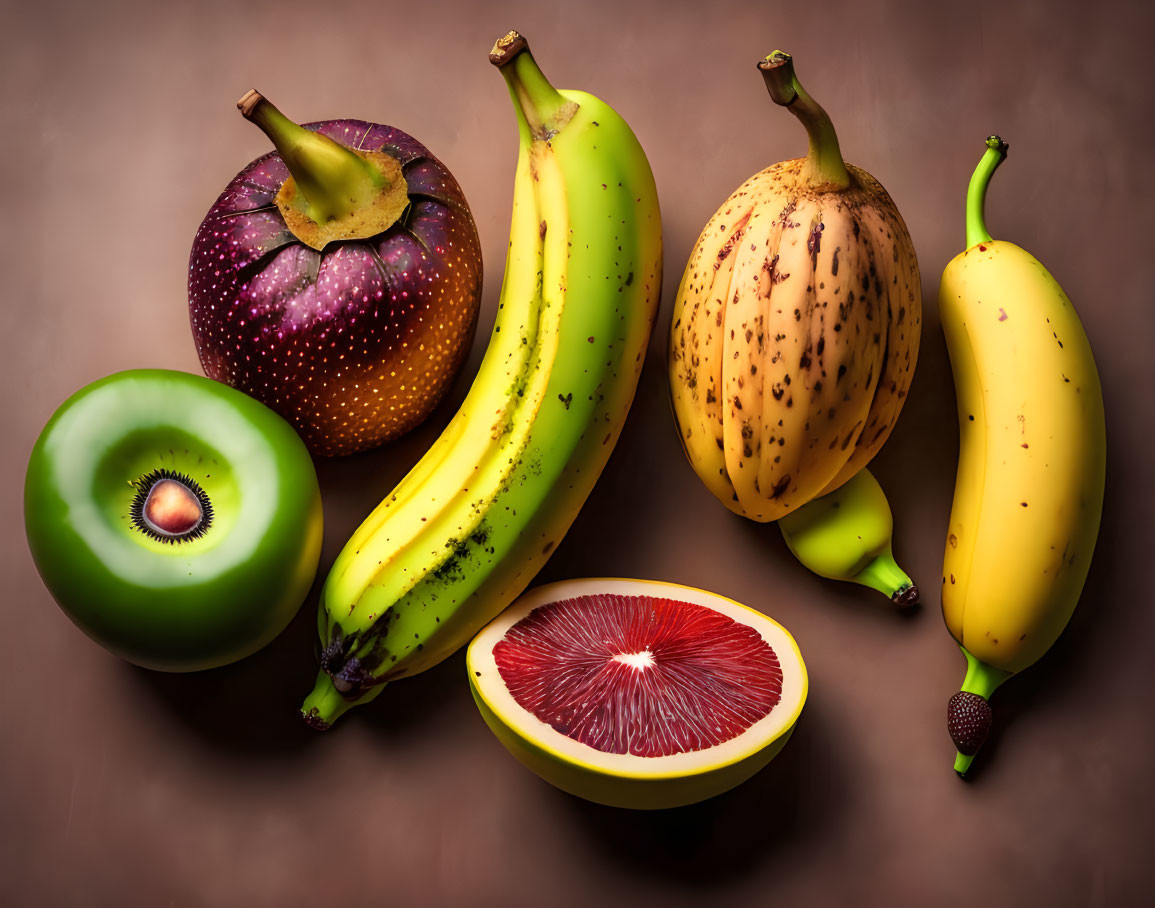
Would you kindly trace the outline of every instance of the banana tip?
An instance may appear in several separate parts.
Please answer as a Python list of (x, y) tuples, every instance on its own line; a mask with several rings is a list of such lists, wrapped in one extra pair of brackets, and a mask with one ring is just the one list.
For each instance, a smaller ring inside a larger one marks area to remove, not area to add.
[(792, 60), (791, 56), (786, 52), (779, 50), (774, 50), (757, 63), (758, 68), (765, 71), (771, 69), (783, 66)]
[(916, 585), (911, 583), (901, 588), (891, 597), (893, 603), (901, 609), (905, 609), (917, 606), (920, 602), (920, 594)]
[(792, 56), (780, 50), (776, 50), (757, 63), (757, 67), (763, 77), (768, 91), (774, 103), (788, 108), (798, 99), (797, 83), (795, 77)]
[(528, 49), (528, 42), (517, 30), (511, 30), (496, 41), (489, 54), (489, 59), (492, 64), (500, 68), (512, 61), (520, 53)]
[(264, 98), (259, 92), (254, 89), (250, 89), (237, 101), (236, 105), (244, 117), (250, 118), (253, 111), (257, 105)]
[(317, 731), (326, 731), (331, 728), (331, 724), (322, 719), (318, 713), (318, 711), (315, 707), (309, 711), (301, 710), (301, 716), (306, 725)]

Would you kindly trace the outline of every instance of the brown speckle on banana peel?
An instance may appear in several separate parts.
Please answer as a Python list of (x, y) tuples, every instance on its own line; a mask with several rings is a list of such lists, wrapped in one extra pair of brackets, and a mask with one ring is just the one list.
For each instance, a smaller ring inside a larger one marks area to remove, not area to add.
[(700, 235), (679, 287), (670, 339), (669, 373), (674, 414), (688, 459), (707, 486), (730, 510), (759, 521), (774, 521), (849, 478), (870, 460), (894, 426), (912, 377), (921, 327), (921, 296), (917, 264), (904, 223), (884, 189), (867, 173), (848, 164), (853, 184), (843, 192), (816, 192), (801, 182), (802, 159), (777, 164), (749, 179), (721, 206)]
[(760, 186), (749, 181), (737, 190), (706, 226), (685, 269), (677, 296), (678, 304), (670, 337), (669, 360), (669, 378), (671, 402), (683, 447), (692, 466), (712, 493), (736, 511), (736, 496), (725, 465), (723, 430), (723, 407), (727, 405), (722, 391), (720, 358), (725, 306), (729, 296), (735, 256), (721, 253), (725, 249), (733, 250), (748, 223), (748, 214), (760, 201), (762, 193)]
[(913, 377), (921, 338), (922, 314), (921, 283), (916, 256), (904, 221), (884, 188), (866, 172), (848, 165), (856, 180), (867, 186), (867, 180), (880, 203), (869, 209), (869, 216), (875, 219), (875, 231), (881, 230), (892, 248), (891, 281), (887, 295), (887, 325), (885, 357), (881, 375), (866, 423), (846, 465), (821, 493), (833, 491), (851, 478), (867, 465), (885, 442), (898, 419)]

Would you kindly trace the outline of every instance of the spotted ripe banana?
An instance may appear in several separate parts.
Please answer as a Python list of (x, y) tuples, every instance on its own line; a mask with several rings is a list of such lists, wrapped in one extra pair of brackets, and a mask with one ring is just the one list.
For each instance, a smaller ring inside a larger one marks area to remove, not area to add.
[(440, 438), (391, 494), (370, 514), (339, 555), (323, 588), (319, 623), (323, 656), (317, 684), (301, 711), (312, 726), (325, 729), (350, 706), (372, 699), (386, 682), (426, 670), (454, 652), (522, 592), (567, 531), (609, 457), (632, 401), (659, 300), (661, 268), (660, 214), (653, 177), (639, 142), (621, 117), (601, 100), (584, 92), (555, 90), (539, 69), (523, 37), (512, 31), (498, 42), (489, 56), (506, 80), (517, 112), (520, 140), (510, 241), (498, 313), (488, 349), (467, 398)]
[(989, 179), (1006, 155), (1007, 145), (993, 135), (970, 183), (967, 198), (967, 248), (947, 265), (940, 284), (939, 305), (954, 377), (960, 430), (960, 454), (943, 567), (942, 603), (945, 622), (967, 658), (967, 676), (948, 706), (948, 728), (958, 750), (955, 771), (966, 773), (991, 724), (990, 695), (1004, 680), (1036, 662), (1053, 644), (1069, 620), (1085, 583), (1099, 527), (1104, 492), (1106, 439), (1102, 393), (1092, 351), (1077, 314), (1063, 290), (1039, 261), (1015, 244), (991, 238), (984, 224), (983, 207)]
[(831, 119), (798, 83), (789, 55), (776, 51), (759, 64), (772, 99), (800, 118), (810, 141), (808, 157), (775, 164), (750, 178), (722, 204), (705, 227), (688, 261), (676, 299), (669, 348), (669, 380), (675, 420), (689, 461), (703, 483), (730, 510), (760, 522), (774, 521), (848, 481), (871, 460), (893, 428), (910, 384), (917, 357), (921, 324), (921, 292), (916, 256), (904, 222), (887, 192), (867, 171), (844, 163)]

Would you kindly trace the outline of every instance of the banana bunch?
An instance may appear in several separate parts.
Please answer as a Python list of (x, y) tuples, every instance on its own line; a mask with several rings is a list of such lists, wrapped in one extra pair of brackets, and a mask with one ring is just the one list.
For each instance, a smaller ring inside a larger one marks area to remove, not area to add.
[(919, 592), (912, 580), (895, 562), (892, 551), (893, 518), (889, 504), (881, 487), (868, 469), (864, 468), (837, 489), (802, 506), (779, 520), (778, 526), (790, 550), (803, 565), (821, 577), (858, 583), (880, 591), (901, 608), (919, 604)]
[(967, 198), (967, 248), (947, 265), (940, 284), (939, 305), (954, 377), (960, 429), (960, 456), (943, 566), (942, 604), (945, 621), (967, 658), (967, 677), (948, 705), (948, 728), (958, 750), (954, 769), (965, 774), (991, 726), (990, 694), (1006, 679), (1037, 661), (1053, 644), (1069, 620), (1085, 582), (1099, 528), (1105, 481), (1105, 428), (1102, 392), (1090, 345), (1070, 300), (1041, 263), (1014, 243), (992, 240), (984, 224), (983, 207), (990, 178), (1006, 156), (1007, 146), (993, 135), (970, 183)]
[(759, 64), (773, 100), (801, 119), (811, 140), (808, 157), (776, 164), (750, 178), (725, 201), (706, 225), (688, 262), (677, 295), (669, 346), (669, 379), (675, 418), (689, 462), (712, 493), (734, 512), (761, 522), (773, 521), (845, 483), (869, 462), (889, 435), (903, 404), (917, 359), (921, 322), (921, 291), (916, 257), (904, 222), (886, 191), (868, 172), (844, 163), (830, 117), (800, 86), (789, 55), (776, 51)]
[(301, 709), (312, 726), (325, 729), (344, 711), (377, 695), (386, 682), (426, 670), (456, 651), (523, 591), (568, 529), (608, 459), (632, 401), (658, 304), (661, 272), (660, 212), (653, 177), (643, 150), (626, 123), (606, 103), (584, 92), (555, 90), (537, 66), (524, 38), (512, 31), (497, 43), (489, 56), (507, 82), (517, 114), (520, 140), (510, 241), (496, 324), (480, 370), (461, 408), (425, 456), (359, 527), (334, 563), (323, 590), (319, 621), (322, 653), (317, 685)]

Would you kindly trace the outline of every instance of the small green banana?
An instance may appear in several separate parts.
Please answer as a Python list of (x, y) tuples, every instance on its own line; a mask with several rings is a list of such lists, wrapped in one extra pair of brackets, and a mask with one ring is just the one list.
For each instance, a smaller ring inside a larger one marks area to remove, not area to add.
[(778, 525), (789, 548), (802, 564), (822, 577), (859, 583), (881, 591), (897, 605), (904, 607), (916, 605), (919, 600), (918, 588), (895, 561), (892, 552), (892, 514), (883, 490), (869, 471), (864, 468), (836, 490), (811, 501), (778, 520)]

